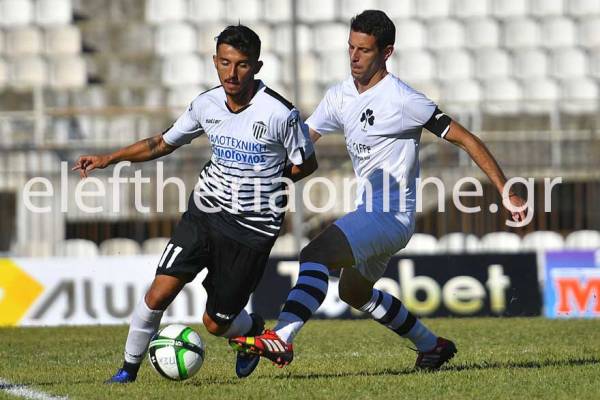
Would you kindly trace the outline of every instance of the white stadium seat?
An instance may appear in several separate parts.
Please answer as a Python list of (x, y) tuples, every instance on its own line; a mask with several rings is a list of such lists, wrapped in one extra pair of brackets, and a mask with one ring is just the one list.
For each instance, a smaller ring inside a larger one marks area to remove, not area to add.
[(324, 92), (316, 81), (315, 81), (302, 84), (301, 89), (301, 96), (299, 100), (297, 105), (300, 110), (314, 110), (322, 99)]
[(396, 0), (378, 0), (377, 3), (378, 4), (377, 8), (385, 11), (389, 18), (394, 19), (403, 19), (413, 17), (416, 11), (414, 2), (417, 0), (404, 0), (400, 1)]
[(93, 258), (98, 256), (99, 252), (98, 247), (93, 241), (84, 239), (69, 239), (64, 241), (59, 242), (57, 246), (57, 251), (56, 255), (60, 257), (70, 257)]
[(547, 114), (556, 111), (559, 98), (560, 98), (560, 89), (557, 83), (553, 80), (545, 78), (529, 78), (523, 80), (523, 93), (524, 99), (522, 107), (525, 112), (532, 114)]
[(207, 77), (203, 61), (199, 56), (191, 53), (179, 54), (176, 56), (163, 59), (162, 72), (162, 82), (168, 86), (176, 86), (188, 84), (198, 84), (203, 83), (203, 79)]
[(444, 103), (444, 109), (448, 109), (449, 112), (455, 110), (476, 109), (482, 99), (482, 92), (481, 87), (477, 81), (473, 80), (458, 80), (454, 81), (448, 82), (443, 86), (441, 96)]
[(13, 59), (11, 65), (10, 82), (16, 86), (21, 87), (29, 87), (42, 86), (47, 83), (47, 65), (41, 57), (33, 56), (27, 56), (25, 57), (21, 57), (17, 59)]
[(504, 28), (504, 46), (510, 49), (527, 48), (533, 48), (538, 46), (540, 42), (540, 28), (537, 22), (528, 18), (517, 18), (506, 21)]
[(397, 73), (399, 78), (409, 83), (421, 81), (430, 81), (435, 76), (435, 64), (433, 56), (429, 52), (420, 50), (399, 51), (396, 56), (398, 68)]
[(499, 46), (500, 31), (498, 23), (494, 20), (489, 18), (474, 18), (465, 21), (465, 36), (468, 40), (465, 40), (465, 46), (470, 49), (487, 48), (493, 48)]
[(239, 20), (242, 24), (248, 25), (261, 19), (263, 15), (262, 4), (260, 0), (228, 0), (226, 8), (226, 19), (232, 23), (236, 24)]
[(515, 77), (519, 79), (524, 79), (545, 77), (548, 73), (548, 61), (546, 53), (539, 49), (524, 49), (513, 52), (513, 68), (512, 72)]
[(527, 251), (561, 250), (564, 246), (564, 239), (560, 234), (552, 231), (534, 231), (524, 236), (521, 241), (521, 249)]
[(197, 47), (196, 51), (202, 54), (206, 54), (211, 56), (215, 54), (216, 48), (216, 41), (215, 39), (224, 28), (223, 24), (209, 23), (203, 23), (198, 27), (197, 34)]
[(0, 55), (2, 55), (5, 51), (5, 36), (4, 31), (0, 30)]
[(434, 50), (458, 48), (462, 47), (465, 41), (465, 34), (463, 26), (461, 23), (455, 20), (447, 19), (443, 19), (430, 24), (427, 33), (427, 47)]
[(153, 254), (162, 254), (165, 250), (166, 247), (170, 240), (169, 238), (165, 237), (155, 237), (157, 238), (152, 238), (145, 240), (142, 244), (142, 253), (150, 255)]
[(291, 0), (264, 0), (264, 13), (263, 17), (265, 21), (272, 23), (277, 23), (286, 22), (291, 20), (292, 12), (292, 5)]
[(543, 20), (541, 24), (541, 37), (544, 39), (540, 41), (540, 45), (547, 48), (572, 47), (576, 45), (576, 28), (574, 22), (570, 19), (562, 17), (551, 17)]
[(336, 2), (333, 0), (298, 0), (297, 8), (299, 20), (306, 23), (325, 22), (334, 21), (336, 16)]
[[(283, 54), (291, 54), (292, 50), (290, 43), (292, 35), (290, 24), (280, 24), (275, 27), (273, 34), (273, 48), (277, 50), (278, 53)], [(298, 25), (297, 30), (297, 45), (299, 53), (306, 53), (310, 51), (314, 51), (313, 44), (313, 31), (306, 25)], [(347, 37), (346, 39), (344, 43), (347, 43)]]
[(377, 0), (340, 0), (340, 4), (339, 17), (343, 22), (349, 22), (352, 17), (359, 14), (364, 10), (377, 9)]
[(403, 20), (395, 22), (396, 28), (396, 34), (395, 47), (396, 51), (400, 51), (410, 49), (420, 49), (425, 47), (427, 38), (426, 34), (426, 30), (423, 24), (416, 20)]
[(498, 18), (507, 18), (525, 16), (528, 11), (528, 5), (527, 0), (491, 0), (491, 15)]
[(398, 252), (400, 254), (433, 254), (437, 253), (437, 241), (436, 237), (428, 234), (418, 233), (414, 233), (410, 239), (406, 247)]
[(204, 23), (214, 23), (218, 22), (224, 18), (226, 10), (225, 7), (225, 2), (222, 0), (190, 0), (189, 5), (189, 11), (187, 16), (190, 21)]
[(56, 88), (75, 88), (85, 86), (87, 82), (87, 78), (86, 65), (84, 59), (78, 56), (60, 56), (58, 57), (53, 57), (49, 62), (49, 81), (50, 85)]
[(309, 240), (306, 238), (301, 238), (300, 242), (297, 246), (294, 234), (288, 233), (278, 237), (271, 251), (271, 255), (278, 256), (296, 256), (301, 248), (308, 244)]
[(280, 50), (274, 47), (275, 40), (273, 34), (273, 30), (270, 24), (263, 23), (258, 22), (252, 24), (252, 29), (256, 32), (259, 37), (261, 41), (261, 55), (263, 51), (269, 52), (278, 51)]
[(600, 47), (598, 47), (591, 51), (591, 53), (589, 57), (589, 68), (590, 76), (597, 79), (600, 79)]
[(178, 21), (185, 19), (188, 13), (187, 0), (171, 0), (167, 1), (163, 0), (146, 0), (146, 9), (145, 11), (146, 21), (153, 23), (158, 23)]
[(452, 15), (456, 17), (461, 19), (468, 18), (485, 17), (490, 13), (489, 6), (489, 2), (480, 0), (453, 0), (452, 5)]
[(429, 19), (444, 18), (450, 15), (450, 0), (416, 0), (416, 15), (420, 18), (425, 19)]
[(475, 77), (482, 80), (510, 77), (511, 73), (511, 58), (507, 52), (499, 49), (482, 49), (475, 52)]
[(574, 114), (589, 114), (597, 112), (598, 102), (598, 83), (592, 79), (584, 78), (575, 78), (562, 81), (561, 84), (561, 100), (560, 107), (563, 112)]
[(567, 79), (587, 76), (587, 66), (588, 60), (585, 52), (576, 48), (555, 49), (551, 56), (550, 71), (550, 75), (558, 79)]
[(564, 0), (530, 0), (530, 14), (536, 17), (554, 16), (558, 16), (563, 14), (564, 10)]
[(49, 55), (62, 54), (76, 54), (81, 52), (81, 32), (75, 25), (68, 25), (66, 26), (59, 26), (47, 28), (44, 33), (44, 52)]
[(479, 240), (474, 234), (467, 234), (460, 232), (455, 232), (444, 235), (437, 241), (437, 248), (440, 253), (470, 253), (477, 252), (479, 247)]
[(184, 53), (193, 52), (198, 48), (196, 31), (191, 24), (181, 23), (167, 23), (159, 25), (157, 28), (155, 36), (155, 50), (157, 54), (164, 55), (169, 55), (179, 53)]
[(600, 0), (566, 0), (568, 7), (568, 13), (574, 16), (581, 17), (591, 15), (596, 15), (600, 14)]
[(17, 245), (15, 249), (16, 254), (21, 257), (46, 258), (54, 256), (54, 247), (53, 243), (46, 241), (29, 241), (26, 243)]
[(347, 24), (337, 23), (330, 23), (326, 24), (320, 24), (314, 27), (313, 31), (314, 33), (314, 49), (318, 52), (326, 52), (336, 50), (347, 50), (348, 46), (349, 29)]
[(100, 255), (105, 256), (112, 256), (119, 255), (124, 256), (133, 255), (137, 255), (141, 254), (141, 249), (139, 243), (131, 239), (125, 238), (115, 238), (113, 239), (109, 239), (104, 241), (100, 244), (99, 249)]
[(36, 24), (44, 26), (49, 25), (67, 25), (71, 23), (73, 11), (71, 0), (36, 0), (35, 19)]
[[(299, 81), (303, 84), (316, 82), (321, 72), (320, 67), (320, 57), (318, 57), (312, 53), (300, 53), (298, 56), (301, 61), (298, 70), (298, 75)], [(292, 73), (292, 57), (286, 56), (284, 58), (282, 70), (282, 79), (284, 83), (292, 84), (293, 80)]]
[(515, 253), (519, 251), (521, 239), (517, 234), (509, 232), (492, 232), (483, 236), (480, 241), (480, 250), (486, 252)]
[(600, 47), (600, 17), (598, 16), (582, 19), (579, 23), (579, 44), (585, 47), (590, 48), (596, 48)]
[(33, 2), (30, 0), (0, 0), (0, 26), (5, 27), (12, 27), (16, 26), (27, 25), (31, 23), (33, 19), (34, 11)]
[(348, 56), (346, 52), (341, 50), (336, 51), (332, 51), (321, 55), (320, 60), (320, 71), (317, 79), (320, 83), (329, 85), (334, 83), (334, 82), (346, 79), (350, 73), (350, 68)]
[(278, 57), (274, 53), (262, 52), (261, 50), (261, 59), (264, 63), (259, 73), (257, 74), (257, 78), (262, 80), (268, 84), (273, 84), (282, 80), (283, 79), (282, 72), (282, 63)]
[(436, 54), (436, 60), (437, 78), (442, 81), (461, 80), (471, 79), (473, 72), (473, 63), (469, 52), (460, 49), (454, 50), (447, 50), (441, 51)]
[(204, 91), (202, 86), (198, 85), (182, 85), (184, 86), (171, 87), (168, 93), (167, 98), (167, 103), (168, 107), (175, 109), (181, 109), (185, 107), (189, 106), (192, 101), (197, 95)]
[(39, 54), (42, 52), (43, 44), (42, 34), (40, 30), (33, 26), (26, 26), (8, 30), (5, 37), (5, 53), (10, 56), (33, 55)]
[(595, 230), (581, 230), (579, 231), (575, 231), (571, 233), (566, 237), (565, 244), (565, 249), (585, 249), (596, 250), (600, 249), (600, 232)]
[(4, 60), (0, 59), (0, 88), (2, 88), (6, 86), (8, 82), (9, 78), (9, 70)]
[(512, 79), (507, 78), (493, 79), (485, 82), (483, 94), (485, 111), (491, 114), (514, 114), (520, 112), (521, 108), (522, 91), (520, 85)]

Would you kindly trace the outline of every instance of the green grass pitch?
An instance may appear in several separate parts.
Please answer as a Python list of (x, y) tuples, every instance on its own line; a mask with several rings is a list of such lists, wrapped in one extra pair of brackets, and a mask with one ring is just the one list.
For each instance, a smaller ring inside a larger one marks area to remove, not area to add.
[[(27, 385), (31, 389), (74, 399), (314, 399), (318, 398), (359, 399), (383, 398), (396, 399), (600, 399), (600, 320), (548, 320), (540, 318), (482, 318), (478, 319), (433, 319), (424, 321), (437, 332), (456, 341), (459, 353), (449, 364), (437, 373), (416, 373), (412, 369), (416, 355), (406, 347), (411, 345), (371, 320), (347, 321), (324, 320), (310, 322), (295, 341), (296, 350), (294, 363), (280, 370), (264, 360), (252, 376), (241, 381), (234, 373), (234, 354), (224, 339), (211, 337), (201, 326), (195, 326), (206, 343), (206, 357), (204, 365), (197, 375), (186, 381), (174, 382), (162, 379), (145, 360), (136, 384), (115, 386), (102, 384), (120, 365), (127, 327), (0, 328), (0, 380)], [(12, 398), (5, 392), (0, 389), (0, 398)]]

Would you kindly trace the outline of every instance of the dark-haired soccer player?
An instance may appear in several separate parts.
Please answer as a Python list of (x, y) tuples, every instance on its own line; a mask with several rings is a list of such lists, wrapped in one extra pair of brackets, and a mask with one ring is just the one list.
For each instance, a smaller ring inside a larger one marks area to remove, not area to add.
[[(422, 128), (463, 148), (485, 173), (501, 194), (507, 180), (491, 154), (480, 140), (444, 113), (429, 99), (386, 70), (386, 60), (392, 55), (395, 38), (395, 25), (382, 11), (368, 10), (352, 19), (348, 45), (352, 76), (329, 89), (316, 110), (307, 121), (313, 141), (330, 132), (343, 130), (356, 175), (365, 179), (356, 210), (340, 218), (306, 246), (300, 253), (300, 269), (297, 284), (290, 291), (275, 328), (255, 337), (242, 337), (229, 340), (233, 348), (266, 357), (281, 367), (293, 360), (293, 339), (323, 301), (327, 293), (329, 270), (342, 268), (339, 284), (339, 297), (355, 308), (370, 314), (374, 319), (397, 334), (412, 341), (418, 352), (415, 368), (436, 370), (455, 355), (455, 343), (436, 335), (407, 310), (400, 300), (385, 292), (373, 288), (374, 283), (382, 276), (391, 256), (406, 246), (414, 230), (416, 202), (416, 179), (419, 173), (418, 150)], [(522, 211), (511, 213), (514, 220), (522, 220), (525, 215), (522, 199), (511, 193), (508, 199), (513, 208), (521, 207)]]
[[(283, 191), (282, 177), (295, 181), (313, 173), (317, 165), (306, 125), (300, 120), (298, 111), (287, 101), (254, 77), (261, 69), (259, 37), (248, 26), (228, 26), (217, 38), (214, 62), (221, 85), (199, 95), (188, 108), (165, 133), (136, 143), (107, 155), (89, 155), (80, 157), (74, 168), (85, 178), (90, 171), (122, 161), (140, 162), (164, 156), (201, 135), (206, 133), (211, 144), (212, 156), (201, 172), (197, 187), (159, 262), (155, 278), (150, 288), (134, 310), (126, 343), (123, 366), (108, 382), (125, 383), (134, 381), (152, 336), (156, 333), (164, 310), (184, 287), (204, 268), (209, 269), (203, 284), (208, 294), (203, 323), (210, 333), (227, 338), (260, 334), (265, 326), (261, 316), (249, 314), (243, 309), (262, 276), (272, 246), (279, 233), (284, 216), (281, 210), (286, 200)], [(260, 357), (242, 352), (237, 355), (236, 372), (240, 378), (249, 375), (258, 363)], [(276, 208), (270, 205), (274, 198)]]

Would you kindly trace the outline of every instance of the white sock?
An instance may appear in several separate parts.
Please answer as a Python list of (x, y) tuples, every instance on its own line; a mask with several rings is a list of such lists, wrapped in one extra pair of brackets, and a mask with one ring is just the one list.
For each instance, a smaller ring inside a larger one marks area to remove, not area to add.
[(232, 322), (230, 326), (227, 331), (220, 336), (227, 338), (242, 336), (249, 332), (253, 324), (253, 320), (244, 308), (236, 317)]
[(148, 347), (150, 341), (152, 337), (157, 331), (163, 314), (163, 310), (153, 310), (149, 308), (145, 302), (143, 297), (134, 309), (131, 320), (124, 353), (125, 361), (132, 364), (138, 364), (142, 362)]

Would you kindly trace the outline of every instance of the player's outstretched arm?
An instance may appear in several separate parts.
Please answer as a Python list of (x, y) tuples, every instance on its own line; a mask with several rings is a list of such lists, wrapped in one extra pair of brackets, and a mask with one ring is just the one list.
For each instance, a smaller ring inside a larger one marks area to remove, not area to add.
[(172, 152), (178, 147), (170, 145), (164, 141), (162, 133), (149, 138), (141, 140), (133, 144), (115, 151), (113, 153), (101, 155), (84, 155), (79, 157), (72, 169), (74, 171), (79, 171), (82, 178), (87, 177), (89, 172), (95, 169), (102, 169), (108, 166), (122, 161), (141, 162), (156, 159)]
[[(471, 158), (488, 177), (502, 196), (503, 190), (507, 180), (502, 170), (491, 153), (482, 141), (457, 122), (453, 120), (447, 133), (444, 138), (466, 151)], [(514, 208), (519, 208), (524, 206), (525, 202), (521, 197), (510, 191), (508, 199)], [(520, 211), (511, 213), (513, 220), (517, 222), (525, 220), (527, 209)]]
[(311, 156), (306, 159), (303, 163), (299, 165), (289, 164), (284, 171), (283, 176), (290, 179), (294, 182), (298, 181), (308, 176), (314, 172), (318, 167), (318, 165), (315, 153), (314, 152)]

